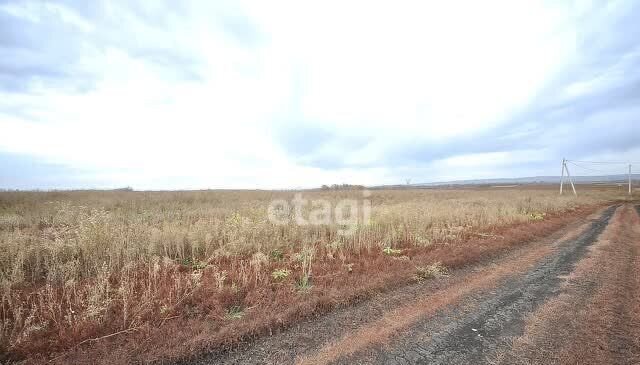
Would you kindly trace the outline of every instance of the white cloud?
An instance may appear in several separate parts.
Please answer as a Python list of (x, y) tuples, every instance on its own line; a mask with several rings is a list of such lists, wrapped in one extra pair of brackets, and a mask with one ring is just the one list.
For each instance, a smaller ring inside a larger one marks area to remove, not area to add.
[[(58, 4), (27, 2), (3, 6), (0, 12), (37, 24), (49, 21), (74, 28), (73, 38), (56, 39), (79, 53), (73, 65), (62, 66), (74, 79), (90, 75), (91, 87), (70, 93), (38, 79), (31, 80), (29, 91), (6, 90), (0, 93), (0, 152), (21, 153), (89, 172), (109, 186), (131, 185), (141, 188), (266, 187), (316, 186), (326, 182), (388, 183), (401, 178), (392, 166), (376, 165), (385, 155), (409, 142), (440, 143), (454, 137), (482, 132), (504, 124), (513, 113), (523, 108), (575, 55), (576, 30), (571, 27), (574, 8), (541, 2), (492, 1), (488, 2), (356, 2), (242, 1), (222, 5), (203, 1), (164, 6), (156, 1), (133, 5), (126, 1), (101, 3), (92, 14)], [(332, 137), (364, 137), (369, 143), (344, 147), (332, 139), (314, 151), (315, 157), (338, 160), (340, 164), (369, 166), (322, 168), (310, 166), (288, 152), (277, 137), (280, 129), (293, 129), (300, 125), (316, 125), (332, 132)], [(508, 152), (489, 155), (467, 155), (435, 161), (431, 167), (436, 170), (462, 163), (489, 171), (498, 157), (515, 158)], [(587, 81), (570, 86), (567, 92), (573, 96), (591, 85)]]

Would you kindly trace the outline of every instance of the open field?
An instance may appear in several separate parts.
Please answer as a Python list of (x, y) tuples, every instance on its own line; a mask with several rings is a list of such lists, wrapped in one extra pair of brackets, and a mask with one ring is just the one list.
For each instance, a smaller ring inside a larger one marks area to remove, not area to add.
[[(580, 191), (580, 197), (558, 196), (555, 188), (538, 187), (497, 189), (423, 190), (377, 190), (365, 197), (360, 190), (302, 192), (306, 199), (324, 199), (334, 206), (345, 199), (371, 201), (371, 221), (327, 222), (320, 225), (297, 225), (291, 212), (286, 224), (276, 224), (268, 219), (268, 206), (274, 200), (292, 201), (294, 192), (242, 191), (163, 192), (95, 191), (61, 192), (0, 192), (0, 280), (3, 289), (0, 310), (0, 359), (44, 361), (54, 356), (57, 362), (92, 362), (98, 354), (104, 363), (181, 358), (210, 348), (222, 348), (248, 336), (279, 330), (293, 321), (365, 298), (382, 291), (458, 268), (517, 244), (551, 232), (613, 200), (625, 198), (624, 191), (603, 188)], [(348, 235), (339, 234), (348, 227)]]
[(590, 215), (576, 218), (569, 224), (545, 237), (520, 244), (495, 256), (453, 271), (447, 275), (409, 285), (382, 294), (352, 306), (338, 309), (327, 315), (307, 320), (283, 332), (247, 343), (226, 352), (213, 352), (187, 364), (318, 364), (461, 364), (638, 364), (640, 360), (640, 253), (637, 246), (640, 239), (640, 205), (615, 204), (598, 210)]

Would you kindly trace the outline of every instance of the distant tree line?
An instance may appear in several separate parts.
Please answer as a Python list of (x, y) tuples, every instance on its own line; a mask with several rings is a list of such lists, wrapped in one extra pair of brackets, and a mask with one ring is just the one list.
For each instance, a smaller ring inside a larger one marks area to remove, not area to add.
[(334, 184), (330, 185), (322, 185), (321, 188), (323, 190), (360, 190), (365, 189), (364, 185), (343, 184)]

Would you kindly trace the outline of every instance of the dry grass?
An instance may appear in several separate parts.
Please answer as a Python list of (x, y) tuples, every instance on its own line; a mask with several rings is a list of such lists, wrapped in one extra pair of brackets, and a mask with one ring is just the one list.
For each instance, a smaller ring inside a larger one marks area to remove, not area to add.
[[(0, 282), (2, 293), (0, 308), (0, 358), (15, 359), (52, 354), (107, 335), (154, 331), (176, 318), (197, 319), (222, 338), (228, 334), (229, 342), (236, 340), (235, 323), (244, 325), (247, 333), (258, 333), (264, 323), (256, 320), (256, 314), (271, 310), (269, 321), (282, 324), (299, 312), (318, 310), (344, 294), (338, 288), (346, 277), (368, 272), (372, 267), (399, 271), (397, 276), (371, 278), (367, 287), (352, 291), (351, 297), (365, 295), (364, 291), (382, 287), (389, 277), (410, 279), (417, 263), (408, 262), (415, 256), (430, 257), (419, 264), (425, 267), (439, 260), (449, 267), (462, 264), (478, 250), (456, 250), (456, 243), (473, 239), (495, 238), (500, 229), (522, 223), (543, 224), (547, 217), (583, 206), (594, 206), (615, 197), (618, 191), (593, 190), (583, 193), (578, 199), (568, 196), (558, 197), (555, 190), (537, 188), (524, 190), (410, 190), (374, 191), (371, 196), (372, 218), (369, 223), (359, 222), (351, 236), (340, 236), (338, 225), (273, 225), (267, 218), (267, 206), (274, 199), (291, 199), (294, 193), (255, 191), (144, 192), (0, 192)], [(335, 203), (341, 199), (362, 198), (360, 191), (305, 192), (308, 199), (326, 199)], [(292, 301), (309, 302), (315, 300), (310, 307), (272, 308), (268, 304)], [(384, 248), (400, 251), (398, 255), (385, 255)], [(202, 341), (203, 346), (216, 343), (211, 339)]]
[(421, 280), (436, 278), (447, 275), (447, 268), (440, 262), (436, 262), (426, 266), (416, 267), (416, 271), (415, 278), (420, 281)]

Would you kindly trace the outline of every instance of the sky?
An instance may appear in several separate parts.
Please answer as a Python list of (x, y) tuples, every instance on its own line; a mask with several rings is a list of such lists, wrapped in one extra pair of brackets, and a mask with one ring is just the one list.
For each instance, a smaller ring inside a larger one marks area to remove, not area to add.
[[(640, 7), (639, 1), (348, 1), (99, 1), (0, 1), (0, 189), (133, 188), (137, 189), (296, 188), (345, 183), (369, 185), (507, 177), (559, 175), (561, 158), (592, 161), (640, 161)], [(609, 173), (625, 173), (625, 166), (607, 166)]]

